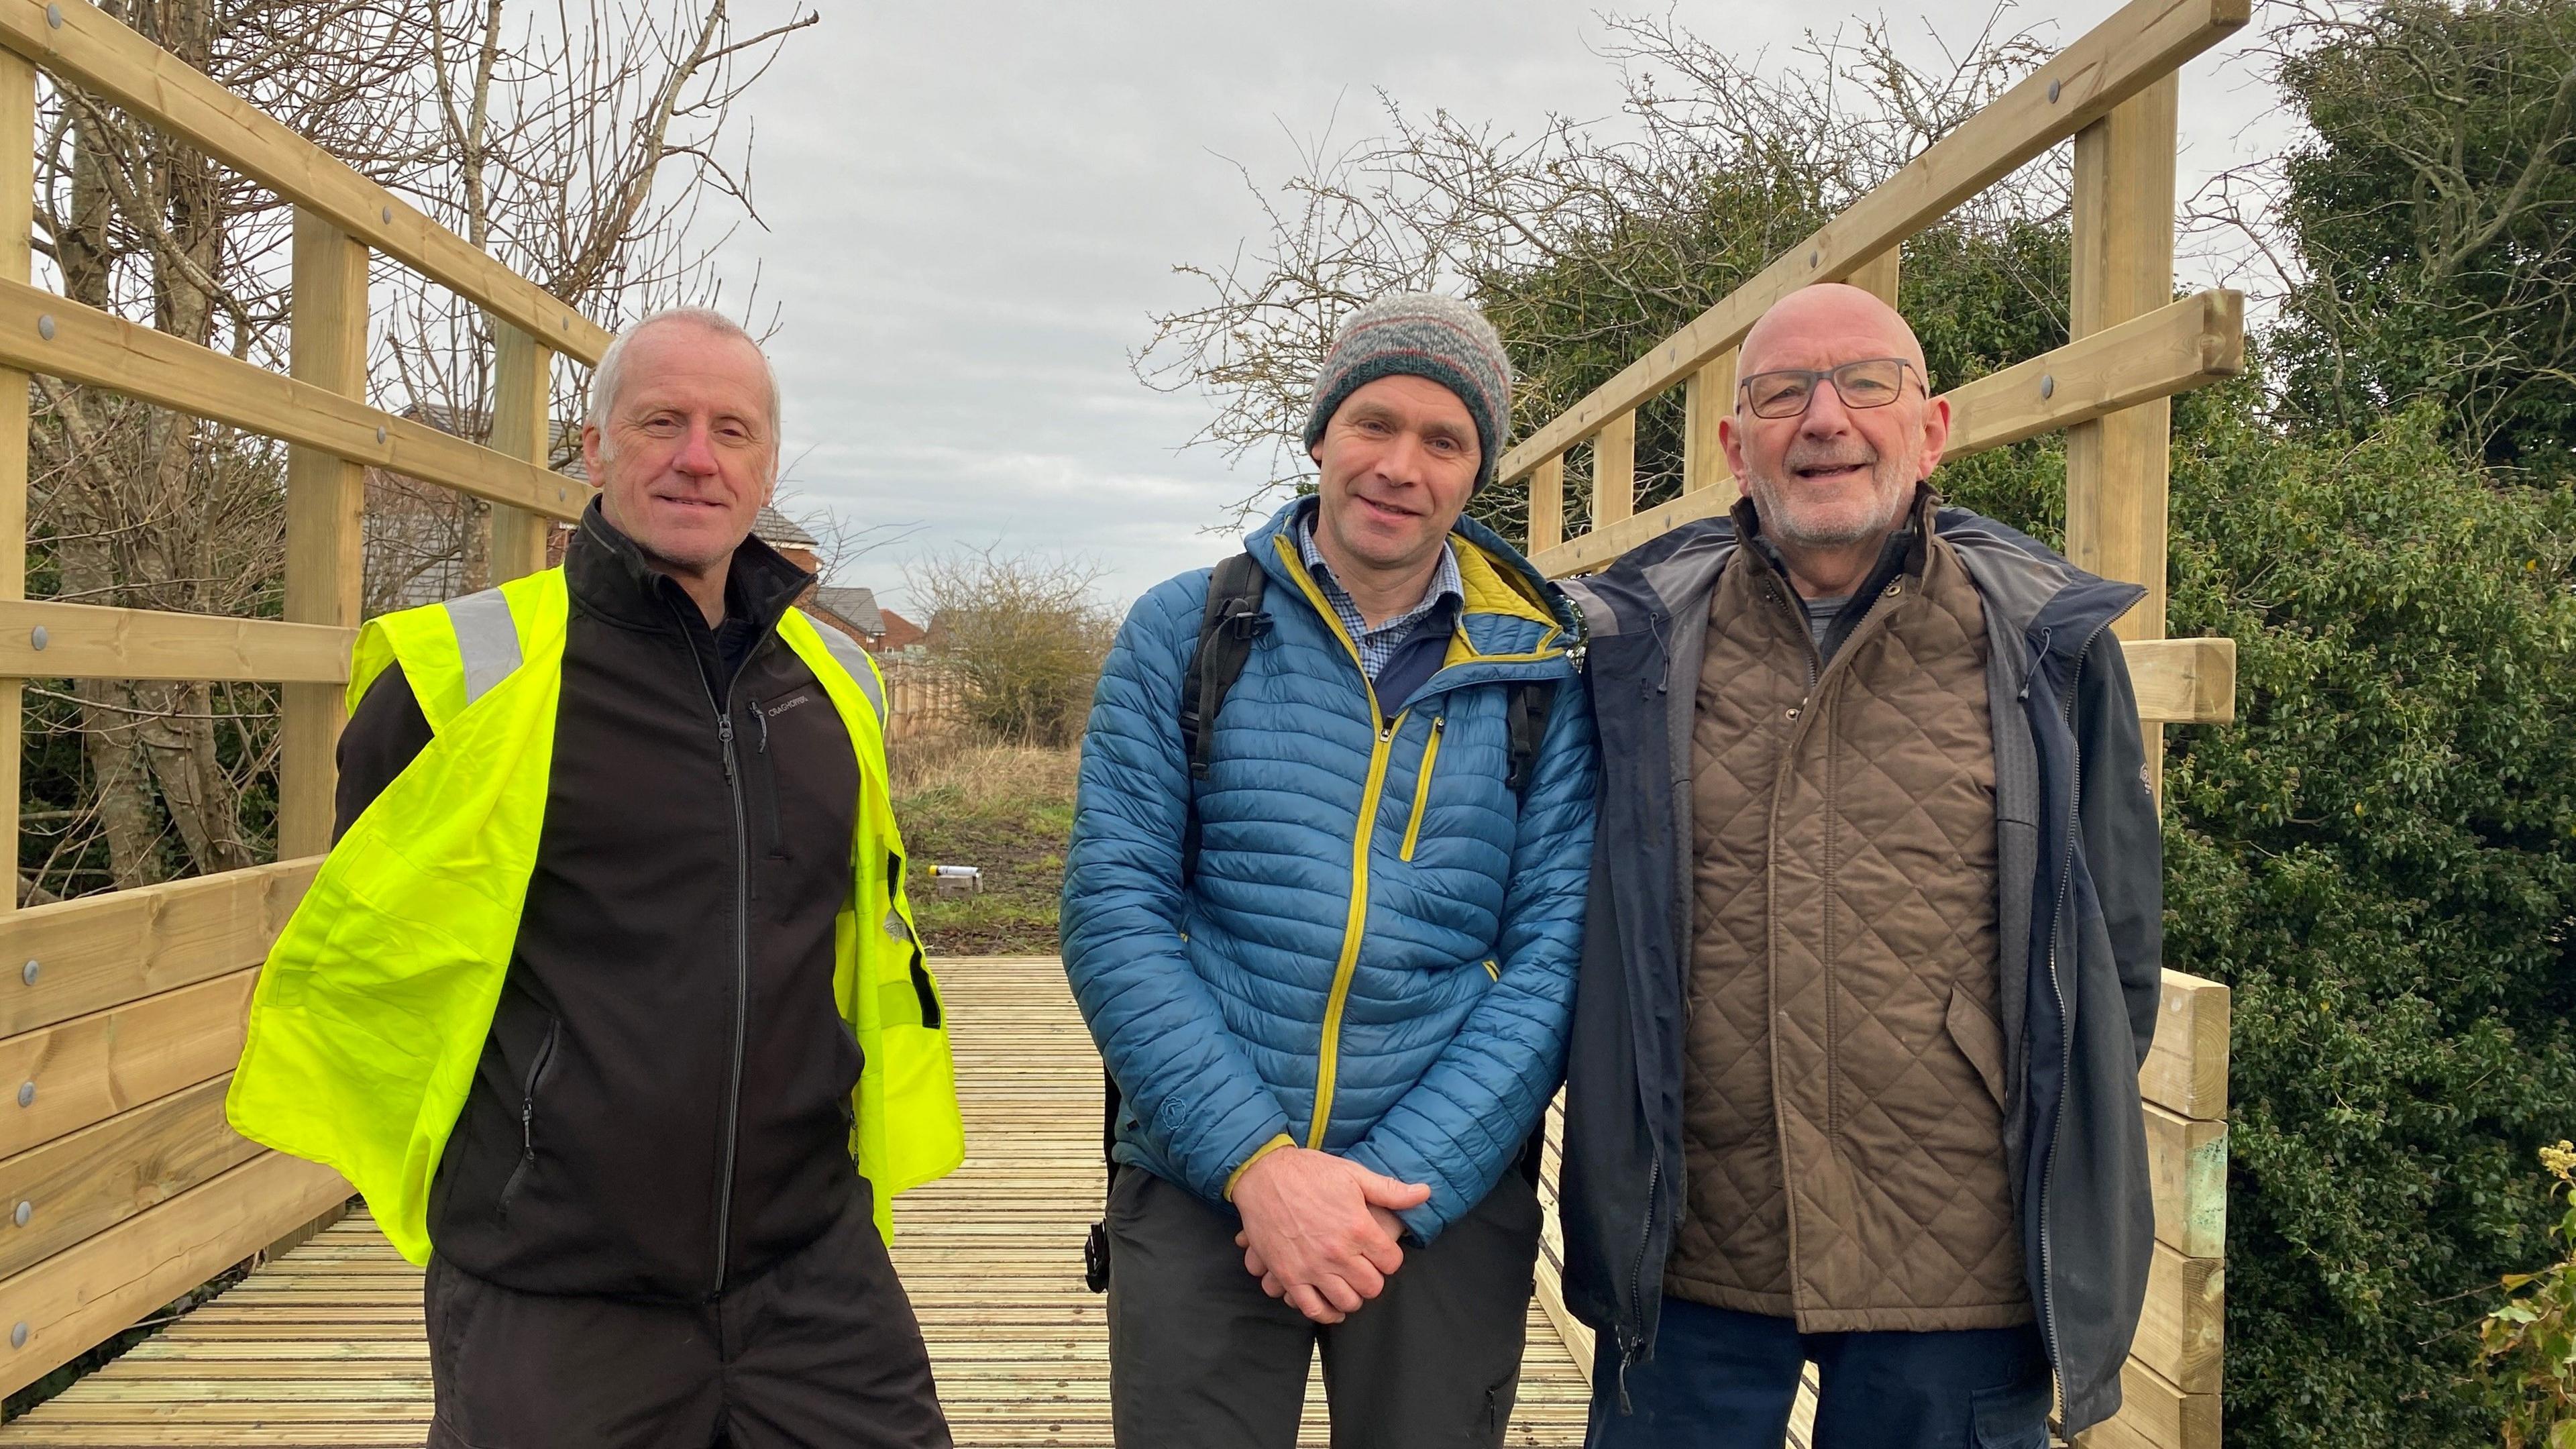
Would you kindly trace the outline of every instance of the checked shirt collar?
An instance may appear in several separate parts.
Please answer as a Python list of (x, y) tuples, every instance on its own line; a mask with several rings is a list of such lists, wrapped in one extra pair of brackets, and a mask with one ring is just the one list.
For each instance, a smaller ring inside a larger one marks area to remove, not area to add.
[(1453, 545), (1444, 539), (1438, 565), (1421, 601), (1408, 611), (1370, 629), (1357, 605), (1334, 577), (1313, 537), (1314, 510), (1298, 522), (1296, 534), (1303, 559), (1323, 594), (1357, 646), (1364, 675), (1374, 681), (1398, 649), (1413, 635), (1416, 629), (1451, 599), (1463, 603), (1463, 584)]

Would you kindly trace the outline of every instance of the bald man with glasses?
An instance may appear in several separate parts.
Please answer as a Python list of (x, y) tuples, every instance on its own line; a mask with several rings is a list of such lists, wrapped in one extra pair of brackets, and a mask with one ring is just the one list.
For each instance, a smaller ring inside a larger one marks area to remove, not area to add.
[(2110, 625), (2143, 591), (2092, 576), (2008, 526), (1942, 505), (1931, 490), (1951, 421), (1905, 320), (1868, 292), (1833, 284), (1793, 293), (1747, 334), (1735, 407), (1719, 434), (1745, 495), (1728, 516), (1678, 528), (1567, 590), (1583, 610), (1604, 765), (1586, 937), (1571, 1044), (1563, 1192), (1568, 1305), (1599, 1331), (1590, 1449), (1777, 1449), (1806, 1363), (1820, 1370), (1815, 1449), (2045, 1449), (2053, 1385), (2070, 1434), (2110, 1416), (2142, 1302), (2153, 1235), (2137, 1074), (2154, 1028), (2160, 961), (2160, 842), (2131, 685)]

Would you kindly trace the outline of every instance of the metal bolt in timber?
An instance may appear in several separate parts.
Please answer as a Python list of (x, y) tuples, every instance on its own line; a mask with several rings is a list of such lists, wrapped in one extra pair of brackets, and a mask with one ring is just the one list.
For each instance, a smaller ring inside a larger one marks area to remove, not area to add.
[(13, 1349), (23, 1348), (29, 1336), (29, 1326), (24, 1320), (13, 1325), (10, 1335), (10, 1342)]
[(46, 18), (50, 28), (60, 29), (64, 22), (60, 4), (49, 4), (46, 8)]
[(49, 633), (45, 626), (37, 625), (30, 632), (30, 642), (33, 649), (40, 652), (46, 649), (49, 643)]
[(2062, 82), (2052, 79), (2048, 91), (2048, 101), (2054, 105), (2060, 98)]
[(2044, 400), (2053, 397), (2055, 383), (2053, 374), (2044, 374), (2040, 383), (2040, 395)]
[(37, 327), (41, 339), (49, 341), (53, 339), (56, 330), (54, 321), (50, 314), (40, 314)]
[(387, 427), (380, 425), (375, 430), (376, 442), (380, 445), (387, 443), (389, 434)]
[(22, 1200), (16, 1205), (13, 1215), (14, 1224), (21, 1228), (28, 1226), (33, 1216), (32, 1202)]
[(37, 982), (40, 972), (40, 961), (36, 959), (28, 959), (22, 967), (22, 980), (24, 984), (31, 986)]
[(37, 1093), (36, 1086), (32, 1081), (22, 1082), (17, 1094), (18, 1103), (22, 1109), (33, 1106)]

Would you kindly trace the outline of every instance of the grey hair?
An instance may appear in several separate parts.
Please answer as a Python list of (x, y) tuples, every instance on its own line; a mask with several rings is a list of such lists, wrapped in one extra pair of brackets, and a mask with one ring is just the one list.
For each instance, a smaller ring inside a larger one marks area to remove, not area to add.
[(591, 377), (586, 425), (604, 429), (621, 383), (628, 343), (649, 329), (666, 324), (688, 324), (722, 337), (742, 340), (759, 356), (771, 396), (769, 417), (774, 445), (782, 428), (782, 401), (776, 375), (759, 340), (734, 320), (720, 312), (705, 307), (683, 306), (654, 311), (617, 334), (601, 357)]

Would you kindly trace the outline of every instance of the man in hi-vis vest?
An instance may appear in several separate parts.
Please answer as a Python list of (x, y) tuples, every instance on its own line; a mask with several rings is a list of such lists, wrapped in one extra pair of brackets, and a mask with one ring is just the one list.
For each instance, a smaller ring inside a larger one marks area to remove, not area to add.
[(885, 1249), (890, 1196), (956, 1167), (964, 1149), (939, 998), (910, 921), (902, 846), (888, 803), (879, 678), (865, 654), (790, 608), (812, 578), (748, 534), (776, 479), (779, 411), (775, 382), (756, 342), (719, 314), (685, 309), (653, 315), (617, 339), (597, 368), (582, 448), (601, 493), (573, 534), (562, 565), (479, 595), (371, 620), (357, 642), (340, 763), (337, 843), (265, 965), (228, 1108), (243, 1135), (341, 1170), (406, 1257), (427, 1264), (426, 1322), (437, 1403), (431, 1449), (675, 1449), (950, 1445), (917, 1323)]

